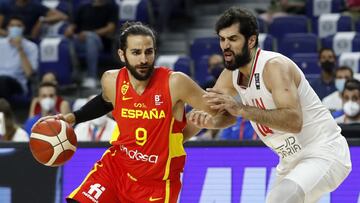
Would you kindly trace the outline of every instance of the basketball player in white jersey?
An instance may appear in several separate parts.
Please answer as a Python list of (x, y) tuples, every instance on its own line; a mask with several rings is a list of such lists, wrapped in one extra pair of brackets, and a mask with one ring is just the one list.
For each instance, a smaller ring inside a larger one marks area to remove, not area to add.
[[(224, 55), (226, 69), (222, 72), (215, 85), (204, 97), (212, 109), (225, 111), (234, 116), (241, 116), (251, 121), (253, 127), (263, 142), (279, 155), (280, 160), (277, 166), (277, 178), (273, 188), (269, 192), (266, 203), (310, 203), (317, 202), (323, 195), (336, 189), (350, 173), (351, 167), (349, 148), (345, 138), (341, 135), (341, 131), (329, 112), (323, 105), (296, 64), (288, 58), (278, 53), (258, 49), (258, 29), (256, 18), (247, 11), (239, 8), (230, 8), (220, 17), (216, 25), (216, 30), (220, 40), (220, 45)], [(216, 119), (201, 111), (193, 111), (188, 119), (199, 127), (216, 128)]]

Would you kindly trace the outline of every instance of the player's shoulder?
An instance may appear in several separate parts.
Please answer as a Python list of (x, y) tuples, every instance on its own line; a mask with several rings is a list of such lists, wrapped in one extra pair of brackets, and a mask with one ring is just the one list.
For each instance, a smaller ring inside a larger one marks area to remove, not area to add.
[(101, 81), (102, 79), (102, 81), (107, 80), (111, 80), (115, 79), (115, 81), (121, 69), (111, 69), (113, 70), (108, 70), (103, 73)]

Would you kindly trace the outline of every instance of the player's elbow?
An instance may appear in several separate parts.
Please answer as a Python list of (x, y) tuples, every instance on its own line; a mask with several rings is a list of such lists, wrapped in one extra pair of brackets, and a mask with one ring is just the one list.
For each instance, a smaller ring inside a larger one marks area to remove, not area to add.
[(292, 115), (290, 121), (291, 119), (290, 126), (289, 124), (290, 129), (289, 129), (291, 133), (296, 133), (296, 134), (301, 132), (303, 124), (303, 120), (302, 117), (301, 112), (297, 113), (297, 112)]

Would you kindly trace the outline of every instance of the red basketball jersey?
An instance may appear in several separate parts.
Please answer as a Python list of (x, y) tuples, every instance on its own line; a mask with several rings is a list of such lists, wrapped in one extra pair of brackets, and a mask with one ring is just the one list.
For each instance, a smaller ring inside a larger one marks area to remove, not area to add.
[(117, 79), (116, 90), (116, 100), (113, 115), (118, 125), (119, 133), (112, 137), (111, 143), (119, 148), (121, 157), (117, 164), (128, 172), (128, 176), (135, 180), (164, 180), (178, 178), (183, 169), (186, 155), (182, 144), (183, 138), (182, 131), (186, 124), (185, 115), (182, 121), (178, 121), (173, 118), (172, 109), (172, 104), (169, 87), (169, 77), (172, 71), (164, 67), (154, 68), (154, 72), (144, 92), (140, 95), (134, 90), (130, 82), (127, 68), (120, 69)]

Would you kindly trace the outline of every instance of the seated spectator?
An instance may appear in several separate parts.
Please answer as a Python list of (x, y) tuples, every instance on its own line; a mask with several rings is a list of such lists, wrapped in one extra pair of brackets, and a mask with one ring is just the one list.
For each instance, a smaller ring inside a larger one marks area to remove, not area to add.
[(342, 124), (350, 124), (359, 123), (360, 125), (360, 81), (359, 81), (355, 79), (350, 79), (345, 83), (345, 87), (344, 90), (342, 94), (343, 106), (344, 115), (340, 116), (341, 117), (336, 118), (337, 123)]
[(94, 88), (97, 84), (97, 79), (98, 63), (100, 52), (104, 50), (111, 50), (112, 38), (115, 31), (118, 20), (118, 8), (105, 0), (93, 0), (92, 2), (82, 5), (75, 14), (74, 21), (70, 26), (68, 26), (65, 32), (65, 36), (69, 38), (73, 38), (75, 46), (76, 53), (80, 54), (84, 53), (87, 66), (87, 78), (83, 82), (83, 87)]
[(28, 91), (28, 80), (37, 69), (38, 67), (38, 48), (36, 44), (28, 40), (23, 37), (23, 31), (25, 28), (24, 22), (22, 18), (18, 16), (12, 16), (9, 21), (7, 28), (9, 35), (5, 38), (0, 38), (0, 51), (1, 49), (0, 59), (1, 63), (0, 64), (0, 96), (8, 99), (13, 95), (18, 94), (16, 95), (22, 94), (26, 95)]
[(216, 82), (217, 79), (223, 70), (224, 69), (224, 65), (223, 56), (222, 56), (218, 54), (214, 54), (210, 56), (208, 60), (208, 76), (206, 80), (205, 84), (203, 88), (210, 88), (214, 86)]
[(346, 81), (353, 78), (353, 73), (352, 69), (346, 66), (341, 66), (335, 70), (335, 87), (338, 90), (323, 98), (322, 102), (329, 110), (333, 111), (337, 111), (342, 109), (342, 99), (341, 95)]
[[(102, 141), (109, 142), (115, 127), (116, 127), (116, 122), (112, 119), (107, 116), (108, 115), (104, 115), (100, 117), (92, 120), (77, 124), (74, 130), (77, 136), (77, 140), (80, 141), (90, 141), (97, 142)], [(90, 96), (88, 100), (90, 100), (95, 96)]]
[(6, 36), (7, 32), (1, 28), (8, 22), (9, 17), (13, 15), (17, 15), (21, 16), (24, 20), (25, 29), (24, 30), (24, 35), (30, 37), (30, 39), (38, 39), (41, 29), (41, 23), (55, 23), (68, 18), (65, 14), (55, 9), (50, 9), (37, 2), (34, 2), (30, 0), (14, 0), (6, 4), (1, 5), (0, 9), (0, 36)]
[[(62, 114), (65, 114), (70, 112), (70, 107), (68, 101), (64, 100), (61, 96), (57, 95), (55, 101), (55, 108), (56, 112), (58, 112)], [(31, 102), (30, 108), (29, 111), (29, 118), (33, 117), (33, 116), (38, 114), (41, 113), (42, 110), (39, 99), (38, 97), (34, 97)], [(51, 83), (55, 85), (55, 87), (58, 83), (56, 77), (52, 72), (47, 72), (49, 73), (44, 74), (42, 78), (42, 83)]]
[(328, 48), (324, 48), (319, 51), (319, 62), (321, 69), (321, 71), (320, 78), (311, 82), (311, 85), (314, 90), (317, 94), (321, 101), (325, 96), (327, 96), (337, 90), (336, 89), (334, 79), (334, 71), (336, 67), (336, 57), (335, 53), (332, 49)]
[[(54, 115), (60, 113), (56, 106), (57, 105), (56, 100), (57, 102), (57, 86), (52, 83), (46, 82), (42, 82), (44, 83), (41, 83), (38, 89), (38, 95), (39, 101), (41, 108), (41, 112), (27, 119), (24, 125), (24, 128), (30, 135), (32, 126), (36, 123), (37, 120), (44, 116)], [(66, 106), (67, 109), (70, 109), (70, 106), (68, 102), (64, 101), (63, 103), (62, 101), (62, 105)]]
[(234, 125), (229, 127), (222, 130), (219, 136), (219, 139), (222, 140), (259, 140), (259, 138), (251, 125), (250, 121), (249, 120), (245, 120), (241, 117), (239, 117), (238, 116), (237, 121)]
[(18, 125), (16, 124), (13, 112), (10, 105), (4, 98), (0, 98), (0, 126), (1, 130), (0, 137), (0, 141), (8, 141), (21, 142), (25, 142), (29, 141), (29, 134)]
[(274, 18), (294, 14), (304, 14), (305, 12), (305, 5), (306, 1), (304, 0), (271, 0), (270, 5), (268, 11), (260, 15), (260, 19), (261, 18), (268, 23), (272, 22)]

